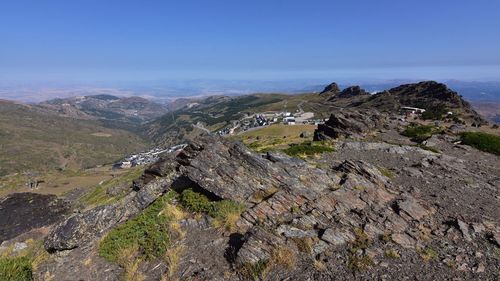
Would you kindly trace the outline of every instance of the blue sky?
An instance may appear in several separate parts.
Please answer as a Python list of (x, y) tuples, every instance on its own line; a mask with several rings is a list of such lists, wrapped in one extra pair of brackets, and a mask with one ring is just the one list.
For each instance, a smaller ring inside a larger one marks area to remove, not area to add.
[(500, 1), (476, 0), (379, 0), (351, 1), (289, 0), (215, 1), (205, 0), (151, 1), (78, 0), (48, 1), (0, 0), (0, 81), (16, 80), (27, 81), (33, 80), (138, 81), (152, 79), (264, 79), (319, 78), (339, 76), (383, 79), (412, 78), (500, 79)]

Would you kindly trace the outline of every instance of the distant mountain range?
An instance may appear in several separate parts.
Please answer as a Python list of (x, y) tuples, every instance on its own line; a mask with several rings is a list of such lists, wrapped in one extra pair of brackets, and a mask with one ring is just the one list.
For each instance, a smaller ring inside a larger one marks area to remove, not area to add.
[[(247, 115), (269, 111), (285, 111), (294, 112), (299, 109), (308, 112), (313, 112), (316, 118), (328, 118), (333, 111), (342, 108), (372, 108), (390, 114), (398, 112), (402, 106), (420, 107), (426, 109), (442, 108), (453, 112), (461, 120), (469, 124), (484, 124), (484, 120), (461, 95), (440, 83), (427, 81), (419, 83), (405, 84), (385, 90), (377, 89), (377, 94), (372, 93), (374, 88), (364, 88), (360, 86), (343, 87), (333, 83), (316, 91), (299, 94), (257, 94), (232, 96), (216, 95), (207, 97), (185, 98), (176, 99), (167, 104), (163, 104), (140, 97), (121, 97), (108, 94), (90, 95), (75, 97), (54, 99), (38, 104), (30, 105), (5, 101), (0, 102), (0, 146), (2, 150), (12, 152), (0, 160), (0, 172), (7, 173), (32, 167), (85, 167), (113, 161), (130, 152), (141, 150), (151, 143), (158, 145), (172, 145), (193, 138), (205, 130), (216, 131), (231, 125), (235, 121)], [(486, 118), (497, 121), (500, 114), (494, 102), (487, 102), (479, 100), (473, 103)], [(472, 92), (474, 87), (465, 83), (462, 87), (468, 87)], [(490, 89), (494, 89), (497, 85), (493, 83)], [(28, 164), (35, 158), (35, 163)]]
[[(64, 98), (76, 96), (86, 96), (106, 94), (119, 97), (132, 96), (139, 96), (162, 103), (167, 103), (180, 98), (198, 98), (216, 95), (236, 96), (257, 93), (290, 93), (288, 94), (319, 92), (326, 86), (328, 81), (323, 79), (287, 79), (274, 81), (254, 80), (196, 80), (174, 81), (155, 81), (144, 83), (122, 83), (118, 86), (114, 85), (99, 86), (63, 85), (40, 86), (36, 85), (31, 86), (0, 83), (0, 98), (28, 102), (42, 102), (56, 98)], [(459, 93), (467, 100), (472, 101), (477, 100), (500, 101), (500, 82), (493, 81), (489, 82), (481, 81), (439, 80)], [(344, 88), (353, 85), (357, 85), (372, 93), (395, 87), (402, 84), (415, 83), (419, 81), (408, 79), (399, 79), (397, 80), (369, 81), (360, 81), (354, 82), (340, 81), (339, 85)]]

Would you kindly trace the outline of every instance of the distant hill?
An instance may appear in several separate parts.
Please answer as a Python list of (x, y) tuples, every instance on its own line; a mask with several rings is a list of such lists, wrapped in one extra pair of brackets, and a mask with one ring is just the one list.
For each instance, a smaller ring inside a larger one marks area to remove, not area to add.
[(111, 120), (136, 124), (159, 117), (166, 113), (168, 110), (166, 106), (141, 97), (118, 97), (111, 95), (102, 95), (85, 96), (51, 100), (38, 104), (42, 107), (56, 112), (61, 115), (71, 117), (87, 119)]
[(44, 171), (58, 168), (67, 169), (76, 169), (109, 163), (121, 158), (128, 153), (143, 150), (148, 142), (134, 133), (123, 130), (106, 128), (100, 120), (87, 120), (61, 116), (57, 113), (48, 108), (5, 101), (0, 101), (0, 156), (0, 176), (7, 174), (29, 170)]
[(340, 107), (359, 108), (372, 108), (385, 112), (398, 112), (401, 107), (406, 106), (422, 108), (430, 112), (435, 111), (445, 112), (450, 111), (456, 116), (470, 123), (486, 123), (485, 119), (473, 109), (471, 105), (460, 95), (456, 92), (450, 89), (444, 84), (433, 81), (424, 81), (417, 83), (405, 84), (374, 94), (370, 94), (356, 86), (347, 88), (338, 93), (330, 93), (330, 97), (328, 101)]
[(153, 142), (165, 144), (173, 144), (189, 138), (199, 133), (195, 124), (202, 124), (204, 128), (210, 131), (216, 131), (229, 125), (232, 121), (237, 120), (248, 114), (270, 111), (287, 111), (294, 112), (300, 109), (314, 113), (317, 118), (328, 118), (332, 110), (340, 108), (370, 108), (385, 112), (397, 113), (404, 106), (420, 107), (431, 111), (451, 111), (459, 118), (470, 124), (475, 123), (486, 123), (485, 119), (475, 111), (467, 101), (456, 92), (450, 89), (444, 84), (432, 81), (426, 81), (417, 83), (405, 84), (374, 94), (370, 94), (359, 86), (351, 86), (341, 89), (335, 82), (327, 86), (319, 93), (311, 93), (291, 95), (283, 94), (257, 94), (233, 97), (221, 96), (214, 96), (204, 99), (192, 100), (190, 104), (184, 99), (185, 106), (171, 112), (151, 122), (146, 125), (147, 135)]
[(491, 121), (495, 123), (500, 124), (500, 101), (474, 101), (473, 100), (472, 105), (476, 111), (477, 111), (486, 118)]

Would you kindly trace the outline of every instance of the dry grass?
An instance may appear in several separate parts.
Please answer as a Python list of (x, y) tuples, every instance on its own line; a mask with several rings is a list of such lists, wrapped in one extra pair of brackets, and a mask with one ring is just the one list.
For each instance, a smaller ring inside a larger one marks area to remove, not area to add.
[(325, 263), (323, 261), (315, 259), (313, 263), (313, 265), (316, 270), (321, 272), (326, 271), (327, 267)]
[(294, 252), (288, 248), (284, 246), (278, 246), (273, 250), (270, 261), (271, 265), (277, 266), (284, 267), (288, 269), (292, 269), (295, 266), (296, 262), (296, 257)]
[[(275, 124), (259, 129), (258, 129), (243, 133), (239, 135), (230, 137), (233, 139), (240, 140), (249, 147), (258, 151), (264, 151), (272, 149), (285, 149), (291, 144), (298, 144), (303, 142), (312, 140), (313, 133), (316, 128), (316, 125), (291, 125)], [(303, 132), (309, 132), (310, 137), (301, 139), (299, 135)]]
[(117, 260), (117, 263), (124, 269), (123, 278), (126, 281), (144, 281), (146, 278), (139, 270), (142, 260), (139, 258), (137, 258), (137, 255), (139, 247), (138, 245), (134, 245), (134, 246), (121, 250)]
[(400, 254), (397, 251), (393, 250), (386, 250), (384, 253), (385, 256), (393, 259), (398, 259), (400, 258)]
[(299, 251), (303, 253), (309, 254), (312, 253), (313, 247), (313, 239), (308, 237), (304, 237), (302, 238), (292, 238), (292, 240), (296, 245)]
[(162, 280), (171, 280), (178, 268), (181, 255), (184, 249), (183, 245), (178, 245), (168, 249), (163, 258), (168, 267), (167, 271), (163, 277), (162, 276)]
[(430, 248), (427, 248), (423, 249), (417, 249), (417, 253), (418, 251), (420, 255), (423, 260), (427, 262), (434, 260), (438, 258), (438, 254), (434, 249)]
[(220, 218), (213, 219), (213, 225), (214, 227), (224, 229), (229, 232), (235, 232), (237, 229), (237, 223), (240, 218), (241, 214), (239, 213), (229, 213), (225, 216)]

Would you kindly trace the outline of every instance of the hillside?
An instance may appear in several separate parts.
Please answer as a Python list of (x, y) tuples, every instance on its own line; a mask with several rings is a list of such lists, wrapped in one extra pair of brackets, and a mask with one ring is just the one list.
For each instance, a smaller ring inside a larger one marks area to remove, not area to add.
[(462, 98), (458, 93), (450, 89), (444, 84), (432, 81), (424, 81), (419, 83), (405, 84), (371, 95), (356, 86), (345, 89), (341, 92), (337, 93), (330, 93), (330, 102), (341, 107), (375, 109), (380, 111), (396, 113), (404, 106), (421, 108), (430, 112), (439, 111), (442, 115), (448, 111), (453, 112), (455, 116), (464, 120), (470, 123), (486, 123), (485, 119), (476, 112), (469, 103)]
[(167, 106), (157, 103), (141, 97), (117, 97), (112, 95), (103, 94), (99, 95), (84, 96), (50, 100), (39, 104), (38, 106), (56, 113), (62, 116), (90, 120), (100, 120), (106, 127), (125, 129), (136, 133), (140, 132), (140, 125), (144, 122), (161, 116), (168, 111)]
[(213, 132), (229, 126), (235, 121), (253, 114), (267, 112), (279, 112), (288, 111), (294, 113), (299, 111), (312, 112), (317, 120), (328, 118), (332, 110), (344, 108), (373, 109), (398, 115), (403, 106), (419, 107), (427, 110), (430, 119), (440, 119), (449, 111), (453, 112), (454, 120), (471, 124), (486, 124), (485, 119), (474, 110), (469, 103), (458, 94), (443, 84), (431, 81), (425, 81), (420, 83), (406, 84), (372, 95), (358, 86), (352, 86), (342, 89), (335, 83), (330, 84), (320, 93), (308, 93), (292, 95), (280, 94), (258, 94), (232, 97), (218, 96), (194, 101), (151, 122), (146, 125), (147, 135), (154, 143), (169, 144), (174, 144), (196, 136), (203, 132), (200, 128)]
[(148, 142), (133, 133), (123, 130), (106, 128), (98, 120), (84, 120), (61, 116), (41, 107), (14, 103), (7, 101), (0, 101), (0, 145), (2, 153), (0, 155), (0, 175), (28, 171), (26, 170), (43, 171), (52, 170), (57, 168), (66, 169), (78, 169), (111, 162), (121, 158), (128, 153), (143, 150)]
[[(416, 115), (410, 118), (393, 118), (402, 102), (409, 103), (423, 98), (404, 91), (405, 87), (393, 90), (388, 103), (367, 108), (361, 103), (340, 107), (338, 101), (366, 100), (366, 104), (391, 94), (390, 90), (381, 96), (367, 94), (358, 86), (341, 90), (330, 86), (328, 93), (292, 95), (260, 94), (233, 98), (213, 97), (192, 103), (170, 114), (173, 124), (159, 136), (175, 133), (174, 128), (191, 128), (188, 145), (177, 151), (162, 154), (156, 163), (104, 178), (96, 185), (97, 174), (92, 174), (92, 183), (80, 192), (65, 193), (61, 197), (29, 194), (24, 196), (12, 194), (0, 201), (6, 222), (16, 221), (15, 212), (23, 222), (14, 228), (0, 228), (0, 254), (5, 270), (0, 269), (0, 274), (11, 274), (12, 263), (23, 261), (28, 275), (37, 280), (71, 280), (75, 275), (84, 280), (330, 280), (343, 276), (345, 280), (400, 279), (412, 276), (419, 280), (497, 280), (499, 267), (500, 227), (498, 204), (500, 136), (497, 127), (457, 123), (452, 120), (425, 120)], [(290, 110), (313, 111), (330, 117), (324, 124), (277, 124), (255, 127), (228, 137), (205, 134), (196, 136), (206, 130), (216, 130), (242, 116), (263, 111), (283, 111), (285, 106)], [(427, 100), (463, 104), (455, 109), (457, 114), (468, 108), (461, 98), (448, 100), (450, 96), (432, 92)], [(54, 209), (34, 221), (30, 213), (50, 207)], [(27, 113), (31, 107), (16, 105)]]
[(213, 132), (228, 126), (234, 121), (255, 113), (287, 111), (295, 112), (301, 110), (315, 113), (316, 118), (327, 118), (331, 109), (336, 106), (325, 103), (325, 97), (312, 93), (292, 95), (282, 94), (256, 94), (232, 97), (220, 96), (215, 96), (200, 100), (196, 100), (181, 108), (171, 112), (147, 124), (147, 134), (155, 143), (176, 143), (199, 133), (202, 132), (193, 126), (199, 123), (206, 129)]

